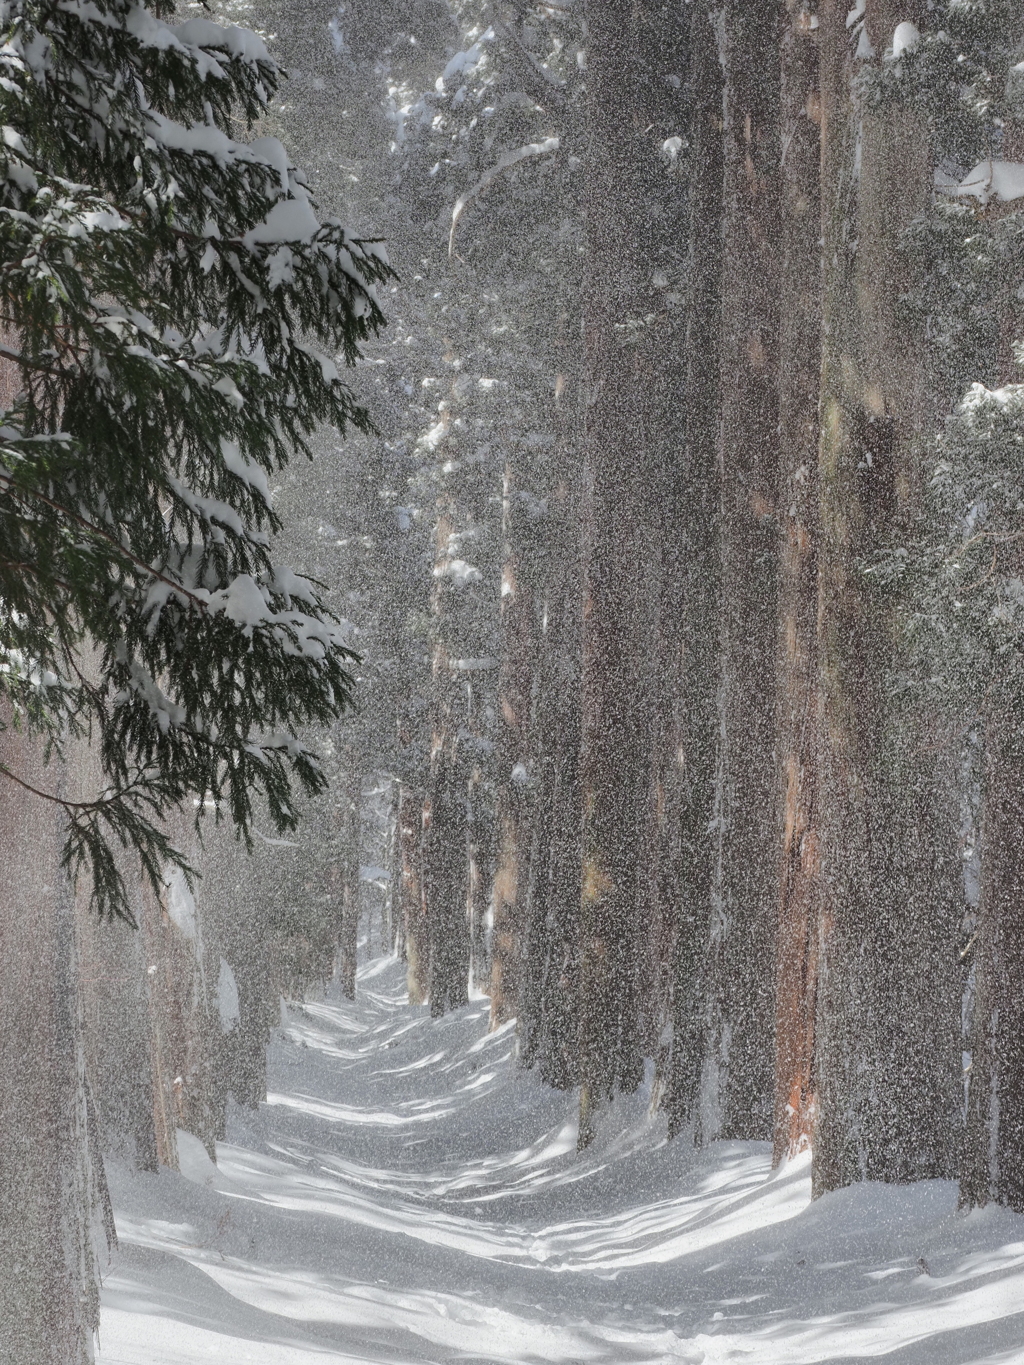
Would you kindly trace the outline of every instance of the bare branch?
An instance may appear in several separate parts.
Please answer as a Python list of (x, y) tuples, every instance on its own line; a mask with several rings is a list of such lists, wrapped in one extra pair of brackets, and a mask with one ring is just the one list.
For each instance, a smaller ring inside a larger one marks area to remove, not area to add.
[(511, 152), (504, 154), (493, 167), (488, 170), (474, 186), (457, 200), (452, 210), (452, 221), (449, 239), (449, 257), (454, 255), (455, 232), (459, 220), (466, 207), (487, 188), (500, 173), (526, 158), (538, 156), (557, 151), (560, 144), (560, 137), (554, 136), (540, 142), (527, 144)]

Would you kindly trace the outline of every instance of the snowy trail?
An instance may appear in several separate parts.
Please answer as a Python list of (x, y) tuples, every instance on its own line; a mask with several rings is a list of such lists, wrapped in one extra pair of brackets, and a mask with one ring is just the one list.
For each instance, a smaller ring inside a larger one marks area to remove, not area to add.
[(808, 1365), (886, 1357), (896, 1365), (1024, 1365), (1024, 1219), (999, 1210), (957, 1215), (955, 1186), (937, 1181), (908, 1189), (864, 1186), (811, 1203), (806, 1161), (772, 1174), (766, 1145), (721, 1143), (698, 1155), (646, 1119), (644, 1094), (616, 1108), (587, 1156), (575, 1157), (574, 1097), (549, 1091), (513, 1066), (511, 1029), (488, 1033), (486, 1000), (437, 1022), (405, 1001), (401, 966), (379, 959), (360, 971), (359, 999), (293, 1006), (270, 1052), (270, 1096), (257, 1115), (236, 1114), (214, 1167), (196, 1139), (180, 1134), (182, 1174), (139, 1175), (110, 1170), (121, 1247), (105, 1278), (99, 1365), (184, 1365), (212, 1359), (258, 1365), (317, 1365), (321, 1362), (607, 1365), (654, 1362)]

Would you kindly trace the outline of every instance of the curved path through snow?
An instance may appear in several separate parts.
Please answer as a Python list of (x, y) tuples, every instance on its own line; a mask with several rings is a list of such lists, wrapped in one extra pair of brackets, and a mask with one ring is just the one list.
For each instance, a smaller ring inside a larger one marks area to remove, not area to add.
[(438, 1021), (405, 1001), (401, 964), (382, 958), (359, 971), (359, 998), (292, 1006), (270, 1050), (270, 1096), (257, 1114), (235, 1113), (214, 1167), (196, 1138), (179, 1134), (182, 1174), (138, 1175), (116, 1167), (109, 1171), (121, 1245), (104, 1283), (99, 1365), (185, 1365), (214, 1359), (231, 1365), (432, 1364), (495, 1365), (625, 1365), (644, 1362), (833, 1365), (884, 1357), (894, 1365), (1024, 1365), (1024, 1219), (995, 1210), (965, 1218), (955, 1212), (956, 1187), (938, 1181), (904, 1190), (865, 1185), (810, 1204), (806, 1161), (772, 1174), (766, 1145), (721, 1143), (698, 1155), (681, 1139), (667, 1143), (642, 1094), (613, 1108), (593, 1149), (575, 1156), (574, 1096), (550, 1091), (515, 1067), (511, 1028), (489, 1033), (485, 1000)]

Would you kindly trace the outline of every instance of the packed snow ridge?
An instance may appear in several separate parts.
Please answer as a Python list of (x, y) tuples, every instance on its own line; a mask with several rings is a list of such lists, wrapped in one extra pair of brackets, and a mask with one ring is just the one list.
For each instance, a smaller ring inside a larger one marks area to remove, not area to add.
[(594, 1147), (577, 1157), (573, 1096), (553, 1091), (516, 1067), (512, 1025), (490, 1033), (485, 999), (437, 1021), (406, 1001), (403, 965), (384, 957), (361, 968), (356, 1003), (337, 996), (286, 1008), (270, 1054), (270, 1097), (257, 1113), (236, 1112), (215, 1166), (195, 1137), (178, 1132), (181, 1174), (139, 1175), (115, 1166), (110, 1172), (121, 1246), (105, 1277), (99, 1365), (186, 1365), (211, 1359), (237, 1365), (324, 1365), (325, 1361), (493, 1363), (671, 1362), (794, 1365), (886, 1358), (901, 1365), (1024, 1365), (1024, 1218), (997, 1208), (960, 1215), (953, 1183), (929, 1182), (911, 1187), (860, 1186), (810, 1202), (809, 1164), (802, 1158), (773, 1173), (766, 1144), (719, 1143), (698, 1154), (681, 1138), (669, 1143), (644, 1091), (610, 1111)]

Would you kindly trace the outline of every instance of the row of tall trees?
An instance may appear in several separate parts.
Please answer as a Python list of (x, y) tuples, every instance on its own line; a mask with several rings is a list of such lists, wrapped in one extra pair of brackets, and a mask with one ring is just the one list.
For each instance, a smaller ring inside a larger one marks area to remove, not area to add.
[[(864, 1178), (960, 1177), (966, 1202), (1020, 1201), (1017, 868), (1017, 365), (1022, 17), (1013, 3), (764, 0), (667, 8), (651, 3), (418, 6), (410, 1), (382, 22), (352, 4), (316, 58), (325, 101), (386, 85), (391, 134), (375, 169), (359, 166), (344, 194), (377, 210), (399, 265), (391, 339), (375, 354), (377, 406), (390, 463), (346, 513), (364, 538), (340, 570), (366, 584), (366, 660), (390, 681), (368, 683), (365, 764), (393, 787), (395, 932), (409, 960), (410, 990), (437, 1013), (462, 1003), (473, 983), (491, 992), (494, 1023), (517, 1017), (521, 1059), (555, 1085), (580, 1088), (580, 1144), (594, 1137), (604, 1105), (654, 1071), (653, 1099), (677, 1134), (771, 1140), (779, 1159), (812, 1143), (818, 1193)], [(369, 504), (393, 507), (396, 521), (366, 527)], [(296, 43), (282, 7), (274, 18), (284, 48)], [(285, 127), (301, 146), (304, 120), (284, 112)]]
[[(20, 4), (12, 21), (62, 26), (59, 71), (81, 61), (80, 25), (116, 76), (128, 138), (140, 133), (141, 171), (77, 205), (60, 244), (98, 286), (8, 291), (7, 340), (51, 328), (28, 357), (4, 342), (9, 697), (56, 745), (94, 707), (94, 730), (113, 727), (99, 755), (65, 743), (65, 767), (45, 763), (23, 732), (3, 731), (6, 775), (83, 827), (101, 876), (76, 886), (62, 865), (60, 820), (45, 832), (21, 798), (4, 809), (9, 895), (1, 942), (2, 1136), (33, 1194), (1, 1181), (0, 1323), (23, 1360), (85, 1360), (95, 1315), (93, 1226), (109, 1231), (100, 1152), (173, 1166), (179, 1127), (214, 1147), (229, 1098), (255, 1104), (262, 1096), (264, 1048), (280, 995), (305, 991), (334, 973), (354, 992), (360, 911), (377, 905), (380, 942), (406, 956), (410, 996), (438, 1014), (488, 992), (495, 1026), (516, 1018), (521, 1059), (549, 1083), (579, 1093), (581, 1146), (596, 1136), (616, 1094), (649, 1086), (677, 1141), (771, 1140), (778, 1159), (811, 1145), (818, 1193), (864, 1178), (959, 1177), (965, 1202), (1024, 1205), (1020, 741), (1024, 391), (1017, 385), (1023, 239), (1024, 16), (1015, 0), (265, 0), (250, 16), (291, 72), (279, 86), (257, 41), (183, 6), (163, 49), (90, 13)], [(5, 48), (11, 82), (32, 91), (23, 143), (8, 142), (3, 240), (18, 271), (60, 270), (38, 171), (56, 153), (103, 185), (106, 146), (77, 95), (65, 102), (83, 129), (58, 143), (36, 47)], [(231, 667), (210, 696), (241, 724), (208, 725), (213, 711), (189, 660), (223, 656), (201, 641), (204, 604), (247, 575), (263, 604), (251, 620), (231, 594), (214, 615), (254, 688), (235, 707)], [(58, 665), (90, 638), (110, 641), (97, 684), (85, 654), (72, 710), (30, 665), (55, 619), (77, 622)], [(104, 856), (94, 792), (113, 777), (155, 876)], [(188, 425), (216, 414), (218, 441), (199, 440), (170, 481), (169, 450), (150, 417), (186, 373), (194, 386), (174, 411)], [(198, 849), (172, 807), (222, 798), (255, 842), (246, 863), (227, 836)], [(219, 140), (205, 82), (233, 72), (256, 120), (255, 152)], [(263, 736), (252, 752), (255, 699), (273, 684), (286, 728), (307, 719), (321, 732), (315, 764), (297, 734)], [(326, 358), (305, 350), (304, 331), (328, 331), (340, 358), (357, 361), (359, 398), (377, 429), (348, 432), (362, 420)], [(170, 785), (134, 816), (125, 755), (156, 756)], [(302, 163), (321, 203), (364, 236), (386, 235), (395, 270), (333, 223), (311, 228)], [(158, 327), (140, 306), (147, 232), (167, 249)], [(144, 507), (148, 541), (108, 535), (103, 469), (125, 507)], [(77, 531), (23, 516), (18, 497), (86, 517), (89, 555)], [(104, 367), (85, 367), (72, 334), (86, 336), (135, 397), (122, 411)], [(285, 523), (295, 576), (277, 575), (262, 531)], [(88, 907), (92, 884), (139, 930), (98, 923)], [(40, 569), (66, 614), (33, 613)], [(271, 822), (250, 792), (270, 772)], [(308, 468), (286, 465), (291, 446), (319, 456)], [(335, 727), (330, 717), (351, 692), (358, 709)], [(306, 796), (285, 789), (295, 759)]]

